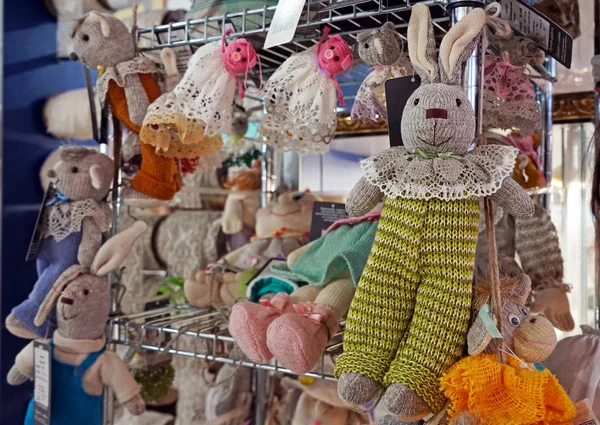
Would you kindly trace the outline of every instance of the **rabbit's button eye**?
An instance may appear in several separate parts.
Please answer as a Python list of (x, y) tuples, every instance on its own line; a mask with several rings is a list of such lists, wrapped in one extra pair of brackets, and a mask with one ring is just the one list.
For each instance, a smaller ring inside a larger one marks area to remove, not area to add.
[(516, 316), (514, 315), (510, 315), (509, 318), (510, 323), (514, 326), (519, 326), (520, 324), (520, 319)]
[(247, 60), (248, 59), (244, 57), (243, 59), (242, 57), (242, 62), (246, 62)]
[(79, 170), (77, 169), (79, 168), (75, 166), (71, 168), (71, 172), (73, 173), (77, 173)]
[(83, 41), (87, 41), (85, 42), (89, 41), (89, 36), (86, 34), (82, 35), (82, 37)]
[(237, 47), (239, 48), (236, 48), (237, 53), (238, 52), (241, 52), (241, 48)]
[(462, 102), (460, 99), (456, 99), (456, 104), (459, 108), (461, 106)]
[(414, 100), (414, 104), (415, 106), (419, 104), (419, 99), (418, 98)]
[(367, 49), (369, 48), (369, 44), (364, 44), (364, 48)]
[(329, 49), (334, 50), (335, 48), (335, 46), (333, 45), (329, 47), (331, 48)]
[(82, 292), (84, 296), (85, 294), (85, 296), (89, 295), (89, 291), (88, 289), (84, 289)]
[(339, 56), (334, 56), (334, 60), (337, 61), (339, 61)]

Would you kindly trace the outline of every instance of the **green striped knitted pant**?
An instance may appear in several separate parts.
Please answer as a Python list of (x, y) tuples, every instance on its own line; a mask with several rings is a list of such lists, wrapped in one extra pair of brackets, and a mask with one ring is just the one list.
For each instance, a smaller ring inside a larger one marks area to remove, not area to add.
[(439, 389), (439, 377), (461, 356), (469, 323), (473, 275), (480, 209), (477, 198), (456, 201), (399, 199), (386, 199), (372, 250), (358, 286), (348, 314), (344, 342), (344, 352), (336, 362), (336, 376), (350, 372), (361, 373), (387, 386), (393, 383), (402, 383), (415, 390), (434, 412), (441, 410), (445, 400)]

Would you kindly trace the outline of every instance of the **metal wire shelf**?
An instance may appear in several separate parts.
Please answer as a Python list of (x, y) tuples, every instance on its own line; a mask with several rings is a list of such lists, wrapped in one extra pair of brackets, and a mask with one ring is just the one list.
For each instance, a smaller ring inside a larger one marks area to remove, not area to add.
[(210, 42), (220, 40), (226, 23), (234, 26), (232, 37), (245, 37), (254, 43), (266, 74), (275, 69), (292, 54), (310, 47), (319, 41), (322, 31), (322, 27), (326, 25), (330, 27), (333, 34), (339, 34), (345, 37), (349, 42), (353, 42), (359, 32), (378, 27), (388, 21), (394, 22), (401, 36), (405, 38), (411, 8), (417, 3), (429, 5), (434, 24), (436, 36), (440, 37), (447, 32), (449, 19), (445, 9), (446, 0), (366, 0), (362, 2), (345, 6), (337, 0), (307, 0), (293, 42), (266, 50), (261, 48), (264, 37), (269, 29), (276, 6), (264, 6), (258, 9), (247, 10), (202, 18), (138, 29), (137, 34), (140, 50), (148, 55), (158, 55), (159, 50), (166, 47), (181, 48), (188, 46), (197, 46)]
[[(229, 307), (201, 309), (186, 305), (179, 305), (160, 308), (140, 313), (126, 315), (110, 319), (108, 324), (109, 344), (123, 345), (138, 349), (197, 358), (204, 360), (231, 364), (285, 374), (296, 375), (291, 371), (281, 366), (275, 361), (270, 364), (261, 364), (250, 361), (231, 358), (228, 353), (232, 352), (235, 342), (227, 330)], [(314, 371), (303, 375), (319, 379), (335, 380), (334, 376), (325, 372), (325, 357), (329, 356), (333, 359), (341, 353), (343, 332), (337, 332), (330, 340), (321, 360)]]

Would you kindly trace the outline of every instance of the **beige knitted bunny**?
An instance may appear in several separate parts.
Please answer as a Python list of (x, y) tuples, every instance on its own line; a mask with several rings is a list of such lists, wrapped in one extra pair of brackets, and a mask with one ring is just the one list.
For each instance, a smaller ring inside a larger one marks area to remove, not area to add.
[(344, 340), (344, 352), (335, 363), (339, 394), (348, 404), (363, 405), (382, 396), (385, 407), (391, 413), (409, 423), (441, 410), (445, 402), (438, 379), (461, 355), (469, 325), (472, 283), (480, 212), (479, 198), (486, 196), (501, 204), (506, 211), (516, 215), (531, 215), (534, 207), (529, 197), (511, 177), (517, 150), (511, 147), (488, 145), (471, 149), (475, 138), (475, 118), (472, 107), (461, 85), (462, 65), (473, 52), (485, 23), (486, 15), (483, 9), (474, 9), (449, 31), (441, 43), (438, 63), (432, 23), (428, 8), (420, 2), (413, 7), (408, 30), (409, 55), (413, 66), (421, 77), (422, 83), (409, 99), (402, 115), (403, 147), (393, 147), (361, 162), (364, 174), (352, 191), (347, 204), (349, 215), (356, 216), (368, 212), (385, 196), (385, 202), (372, 249), (349, 311)]

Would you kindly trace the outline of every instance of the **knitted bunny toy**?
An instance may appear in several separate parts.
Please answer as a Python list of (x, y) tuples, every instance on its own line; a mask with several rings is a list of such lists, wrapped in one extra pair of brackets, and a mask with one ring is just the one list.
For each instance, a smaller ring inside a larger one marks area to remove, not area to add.
[[(230, 320), (230, 329), (237, 337), (236, 341), (252, 361), (265, 362), (275, 357), (280, 364), (298, 374), (307, 373), (315, 367), (322, 356), (328, 341), (338, 330), (340, 321), (348, 309), (371, 248), (377, 227), (378, 213), (358, 219), (344, 219), (331, 228), (327, 234), (291, 253), (287, 259), (287, 264), (275, 264), (269, 269), (273, 276), (294, 281), (300, 287), (289, 295), (279, 294), (276, 301), (261, 300), (259, 304), (251, 302), (237, 303), (233, 308)], [(245, 328), (253, 330), (246, 333)]]
[[(102, 103), (109, 102), (112, 112), (129, 131), (138, 134), (148, 107), (161, 94), (161, 90), (155, 78), (159, 75), (157, 68), (150, 60), (137, 54), (134, 38), (122, 21), (111, 15), (91, 11), (78, 21), (71, 32), (71, 37), (74, 41), (74, 49), (70, 59), (81, 61), (84, 65), (99, 70), (99, 77), (96, 85), (97, 95)], [(128, 188), (124, 192), (123, 197), (128, 205), (144, 207), (155, 206), (171, 199), (181, 186), (175, 161), (157, 154), (154, 147), (141, 140), (141, 148), (142, 163), (140, 169)]]
[(351, 119), (370, 120), (376, 121), (378, 115), (387, 120), (387, 112), (385, 102), (385, 81), (391, 78), (396, 78), (410, 75), (412, 69), (409, 62), (402, 57), (403, 43), (392, 22), (387, 22), (379, 29), (359, 33), (357, 37), (358, 42), (355, 48), (363, 61), (373, 66), (374, 70), (363, 81), (356, 95), (351, 112)]
[(330, 29), (325, 26), (322, 37), (317, 45), (290, 57), (277, 69), (266, 84), (264, 97), (265, 101), (266, 115), (261, 123), (260, 131), (266, 137), (265, 143), (283, 151), (294, 151), (301, 154), (326, 152), (329, 148), (329, 144), (335, 135), (337, 102), (344, 106), (343, 94), (335, 76), (352, 66), (353, 60), (350, 48), (339, 35), (328, 37)]
[[(91, 265), (73, 265), (63, 272), (56, 280), (36, 316), (36, 323), (41, 324), (51, 312), (56, 309), (58, 326), (50, 342), (51, 352), (51, 390), (50, 425), (80, 424), (101, 425), (103, 406), (102, 395), (105, 384), (113, 390), (118, 400), (133, 414), (140, 415), (145, 409), (140, 389), (122, 360), (113, 352), (105, 351), (105, 327), (110, 309), (110, 289), (106, 275), (121, 265), (134, 241), (146, 228), (145, 223), (139, 222), (130, 228), (112, 238), (100, 248)], [(34, 341), (17, 354), (15, 364), (8, 373), (7, 381), (11, 385), (19, 385), (34, 378)], [(34, 425), (34, 400), (31, 399), (25, 420), (25, 425)]]
[[(469, 331), (467, 341), (469, 356), (459, 361), (448, 370), (441, 380), (441, 387), (450, 401), (448, 414), (452, 418), (463, 412), (470, 412), (486, 424), (518, 425), (540, 423), (572, 423), (576, 413), (575, 407), (556, 378), (550, 372), (537, 364), (547, 358), (556, 346), (557, 340), (552, 324), (545, 317), (530, 315), (525, 305), (532, 282), (526, 274), (516, 278), (504, 279), (501, 283), (501, 335), (503, 343), (490, 334), (489, 324), (496, 320), (494, 316), (482, 310), (490, 305), (491, 295), (490, 283), (481, 281), (474, 287), (474, 322)], [(501, 351), (507, 355), (506, 363), (501, 363), (497, 357)], [(484, 321), (486, 313), (488, 325)]]
[(240, 98), (244, 98), (244, 89), (238, 74), (243, 73), (247, 74), (258, 62), (258, 57), (252, 45), (245, 39), (238, 39), (227, 45), (226, 38), (232, 30), (224, 31), (221, 42), (214, 42), (203, 45), (195, 52), (181, 81), (173, 90), (157, 99), (149, 108), (144, 121), (141, 135), (144, 140), (164, 152), (168, 152), (176, 145), (194, 145), (188, 149), (195, 149), (201, 155), (212, 153), (221, 148), (222, 142), (219, 134), (231, 132), (235, 91), (237, 86)]
[(40, 305), (50, 290), (55, 279), (65, 270), (75, 264), (89, 266), (101, 244), (102, 234), (110, 228), (111, 212), (106, 200), (113, 175), (113, 163), (112, 159), (91, 149), (70, 146), (59, 149), (60, 160), (46, 173), (55, 186), (55, 196), (44, 206), (42, 223), (43, 233), (36, 262), (38, 278), (27, 300), (16, 306), (6, 320), (7, 329), (15, 335), (24, 338), (46, 337), (52, 334), (56, 328), (56, 317), (52, 313), (46, 321), (38, 325), (34, 324), (34, 318)]
[(413, 7), (408, 29), (409, 53), (412, 64), (421, 77), (422, 83), (409, 99), (402, 115), (403, 147), (393, 147), (362, 162), (364, 174), (350, 194), (346, 208), (352, 217), (367, 213), (386, 195), (385, 202), (372, 250), (361, 278), (349, 311), (344, 339), (344, 352), (336, 361), (339, 395), (349, 404), (362, 405), (379, 398), (384, 391), (383, 402), (389, 412), (407, 421), (419, 419), (442, 408), (445, 399), (439, 390), (438, 379), (460, 356), (469, 324), (471, 290), (480, 211), (478, 198), (488, 196), (511, 213), (530, 215), (533, 211), (533, 204), (527, 195), (510, 176), (517, 149), (500, 146), (481, 146), (469, 151), (475, 136), (475, 119), (472, 106), (460, 85), (462, 64), (471, 54), (477, 43), (486, 19), (483, 9), (474, 9), (447, 33), (441, 44), (438, 65), (432, 23), (428, 8), (420, 3)]

